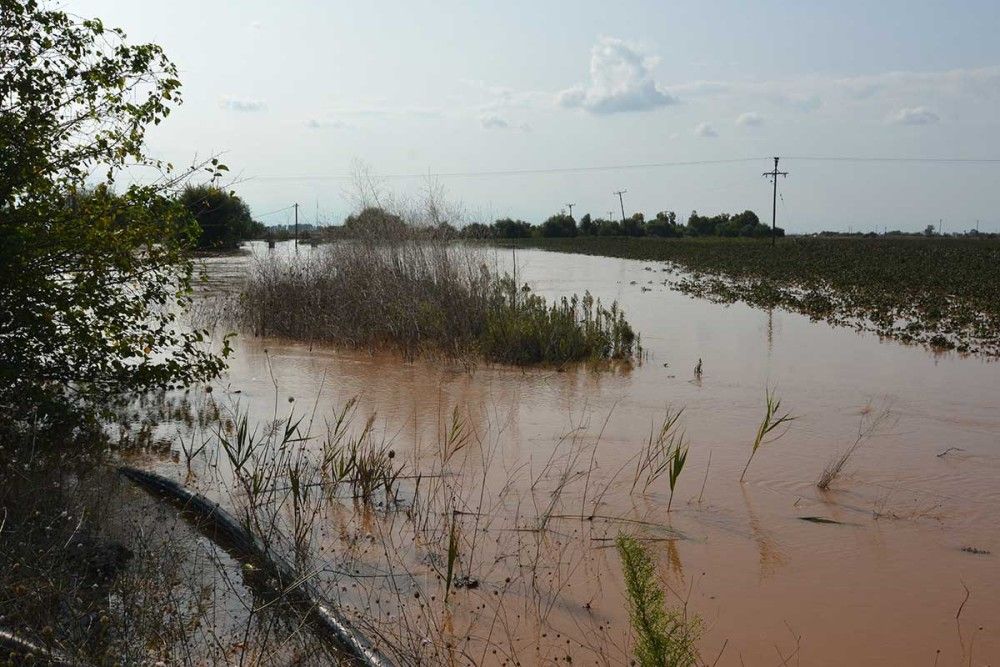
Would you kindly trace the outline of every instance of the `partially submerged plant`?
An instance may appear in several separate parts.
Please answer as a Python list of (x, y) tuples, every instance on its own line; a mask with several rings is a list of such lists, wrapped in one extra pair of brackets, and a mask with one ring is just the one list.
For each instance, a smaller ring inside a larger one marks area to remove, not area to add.
[(684, 607), (676, 608), (666, 606), (664, 591), (657, 580), (654, 562), (642, 544), (636, 538), (620, 533), (616, 543), (623, 570), (631, 624), (636, 636), (635, 658), (641, 667), (689, 667), (697, 664), (699, 659), (696, 643), (700, 635), (700, 621), (698, 617), (688, 618)]
[(641, 478), (645, 476), (642, 491), (644, 492), (666, 472), (668, 476), (670, 495), (666, 511), (670, 511), (675, 488), (686, 461), (688, 446), (683, 431), (678, 431), (679, 420), (683, 413), (683, 409), (673, 412), (668, 409), (659, 429), (655, 434), (651, 431), (647, 444), (637, 461), (632, 488), (633, 493)]
[(861, 446), (878, 432), (892, 418), (892, 411), (887, 405), (876, 412), (870, 401), (862, 411), (858, 426), (858, 430), (855, 441), (846, 449), (829, 462), (824, 469), (817, 483), (818, 488), (825, 491), (839, 474), (849, 460)]
[(437, 241), (405, 239), (365, 239), (331, 244), (312, 254), (282, 259), (274, 255), (258, 259), (231, 315), (236, 323), (260, 335), (278, 335), (305, 340), (323, 340), (359, 348), (395, 348), (408, 359), (427, 352), (453, 357), (480, 356), (489, 361), (521, 365), (544, 363), (558, 364), (588, 360), (633, 360), (640, 352), (639, 339), (616, 302), (607, 307), (588, 293), (550, 302), (492, 268), (473, 248)]
[(779, 416), (781, 401), (770, 388), (765, 388), (765, 395), (766, 405), (765, 414), (757, 430), (750, 454), (739, 480), (743, 482), (748, 468), (759, 448), (765, 444), (769, 444), (781, 438), (787, 433), (787, 429), (769, 439), (766, 438), (770, 433), (797, 418), (787, 413)]
[(685, 444), (678, 444), (673, 450), (671, 454), (670, 466), (668, 472), (669, 476), (670, 494), (668, 501), (667, 512), (671, 510), (672, 501), (676, 485), (685, 463), (688, 452), (688, 446)]

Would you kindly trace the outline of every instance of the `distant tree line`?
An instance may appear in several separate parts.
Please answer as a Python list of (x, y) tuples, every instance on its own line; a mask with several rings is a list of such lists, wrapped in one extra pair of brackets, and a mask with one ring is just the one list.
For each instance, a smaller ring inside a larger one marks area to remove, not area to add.
[(1000, 234), (988, 232), (982, 232), (975, 228), (951, 233), (943, 234), (932, 224), (928, 224), (921, 232), (894, 230), (887, 230), (883, 232), (870, 231), (864, 232), (860, 231), (852, 232), (826, 230), (812, 234), (813, 236), (830, 237), (876, 238), (881, 236), (890, 237), (926, 237), (943, 238), (947, 237), (956, 238), (979, 238), (986, 239), (999, 238)]
[[(579, 221), (564, 212), (553, 215), (539, 225), (507, 218), (498, 220), (491, 225), (480, 223), (469, 224), (460, 230), (460, 236), (467, 238), (513, 238), (542, 237), (559, 238), (583, 236), (658, 237), (662, 238), (714, 236), (762, 238), (771, 236), (771, 228), (761, 222), (754, 212), (748, 210), (741, 213), (703, 216), (693, 210), (686, 224), (678, 223), (676, 214), (672, 211), (661, 211), (648, 221), (642, 213), (637, 213), (623, 220), (593, 218), (589, 213), (582, 216)], [(782, 237), (785, 231), (778, 227), (775, 234)]]

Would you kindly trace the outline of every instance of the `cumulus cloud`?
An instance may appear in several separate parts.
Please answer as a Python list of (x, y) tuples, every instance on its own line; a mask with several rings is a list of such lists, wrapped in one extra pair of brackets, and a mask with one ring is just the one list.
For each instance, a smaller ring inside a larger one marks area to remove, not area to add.
[(774, 96), (774, 102), (780, 106), (786, 107), (801, 112), (809, 112), (814, 111), (822, 105), (822, 100), (818, 95), (812, 94), (790, 93), (780, 93)]
[(530, 127), (527, 123), (516, 124), (512, 123), (500, 115), (489, 113), (484, 113), (479, 116), (480, 125), (483, 129), (490, 130), (512, 130), (529, 131)]
[(708, 122), (702, 122), (695, 127), (694, 132), (697, 136), (707, 138), (716, 138), (718, 135), (714, 128)]
[(939, 123), (940, 117), (935, 113), (926, 107), (920, 106), (919, 107), (903, 108), (890, 115), (889, 122), (902, 125), (927, 125)]
[(264, 102), (259, 100), (228, 97), (220, 101), (220, 107), (228, 111), (243, 112), (257, 112), (265, 110), (266, 106)]
[(745, 112), (738, 117), (736, 121), (736, 125), (747, 127), (754, 127), (762, 125), (764, 121), (763, 117), (759, 114), (755, 112)]
[(561, 91), (557, 97), (557, 104), (569, 108), (581, 108), (596, 114), (608, 114), (633, 111), (646, 111), (674, 103), (676, 99), (655, 81), (652, 71), (657, 59), (648, 56), (619, 38), (603, 37), (591, 48), (590, 81), (585, 85), (580, 85)]
[(349, 127), (349, 125), (343, 121), (334, 119), (318, 119), (314, 118), (312, 119), (308, 119), (305, 124), (310, 129), (323, 129), (328, 128), (341, 129)]
[(735, 85), (729, 82), (715, 81), (699, 80), (686, 83), (670, 85), (667, 89), (670, 94), (681, 96), (708, 96), (719, 95), (731, 92)]

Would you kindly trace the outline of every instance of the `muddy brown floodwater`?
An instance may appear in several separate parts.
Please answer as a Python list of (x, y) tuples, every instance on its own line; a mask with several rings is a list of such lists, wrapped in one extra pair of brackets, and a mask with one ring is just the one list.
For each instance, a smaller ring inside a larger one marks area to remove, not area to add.
[[(554, 662), (570, 655), (575, 663), (627, 663), (628, 616), (613, 539), (621, 530), (647, 539), (673, 603), (702, 618), (701, 658), (720, 665), (985, 665), (1000, 662), (1000, 365), (983, 359), (910, 347), (783, 312), (713, 304), (669, 290), (664, 264), (525, 250), (517, 252), (517, 275), (548, 298), (588, 291), (606, 302), (617, 300), (640, 335), (647, 357), (632, 370), (522, 369), (426, 360), (405, 363), (396, 355), (241, 336), (226, 380), (229, 397), (264, 421), (273, 414), (277, 389), (281, 413), (289, 403), (328, 416), (349, 397), (358, 396), (361, 413), (372, 414), (402, 459), (425, 471), (438, 457), (443, 423), (457, 405), (477, 436), (464, 453), (462, 498), (489, 497), (476, 506), (489, 520), (466, 520), (464, 539), (483, 534), (461, 572), (479, 583), (476, 589), (452, 591), (453, 616), (431, 624), (464, 648), (451, 656), (458, 662)], [(691, 449), (670, 513), (665, 475), (644, 494), (632, 493), (634, 461), (668, 408), (680, 409)], [(768, 385), (797, 419), (783, 438), (760, 449), (743, 484), (738, 481), (762, 414)], [(876, 412), (888, 406), (893, 416), (858, 451), (826, 492), (815, 485), (826, 463), (856, 440), (861, 415), (869, 403)], [(244, 256), (209, 259), (206, 264), (216, 289), (233, 284), (251, 259)], [(400, 540), (395, 551), (412, 559), (412, 580), (433, 589), (434, 575), (417, 572), (437, 545), (413, 546)], [(328, 549), (335, 551), (354, 521), (347, 510), (325, 514)], [(509, 269), (510, 251), (490, 250), (490, 259)], [(342, 604), (366, 604), (345, 594)]]

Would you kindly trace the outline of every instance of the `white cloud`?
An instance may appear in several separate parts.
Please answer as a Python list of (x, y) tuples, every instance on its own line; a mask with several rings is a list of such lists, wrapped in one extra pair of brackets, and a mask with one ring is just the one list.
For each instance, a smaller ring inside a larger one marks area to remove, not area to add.
[(489, 114), (485, 114), (480, 117), (481, 126), (485, 129), (508, 129), (510, 126), (508, 122), (500, 116)]
[(353, 108), (347, 108), (339, 110), (340, 113), (354, 115), (361, 117), (394, 117), (405, 118), (403, 117), (426, 119), (440, 118), (445, 115), (441, 109), (429, 107), (418, 107), (391, 105), (383, 106), (372, 106)]
[(530, 131), (530, 127), (527, 123), (513, 124), (503, 117), (496, 114), (488, 113), (484, 113), (479, 116), (480, 125), (483, 129), (492, 130), (511, 130)]
[(266, 109), (266, 105), (263, 101), (251, 99), (246, 99), (227, 97), (220, 101), (220, 107), (228, 111), (243, 112), (258, 112)]
[(561, 106), (571, 108), (582, 108), (592, 113), (599, 114), (649, 110), (675, 103), (676, 99), (655, 82), (652, 70), (656, 63), (656, 59), (647, 55), (620, 39), (603, 36), (591, 49), (590, 80), (586, 86), (580, 85), (561, 91), (557, 96), (557, 103)]
[(350, 127), (350, 125), (340, 120), (317, 119), (313, 118), (306, 121), (306, 127), (313, 129), (323, 129), (327, 128), (342, 129)]
[(822, 101), (819, 95), (813, 94), (791, 93), (779, 93), (773, 97), (773, 101), (780, 106), (786, 107), (801, 112), (809, 112), (814, 111), (822, 105)]
[(754, 127), (762, 125), (764, 121), (763, 117), (759, 114), (755, 112), (744, 112), (736, 120), (736, 125), (747, 127)]
[(694, 132), (697, 136), (707, 138), (714, 138), (718, 136), (718, 134), (710, 124), (706, 122), (702, 122), (695, 127)]
[(927, 125), (939, 123), (940, 117), (935, 113), (926, 107), (920, 106), (919, 107), (903, 108), (890, 115), (889, 122), (902, 125)]

